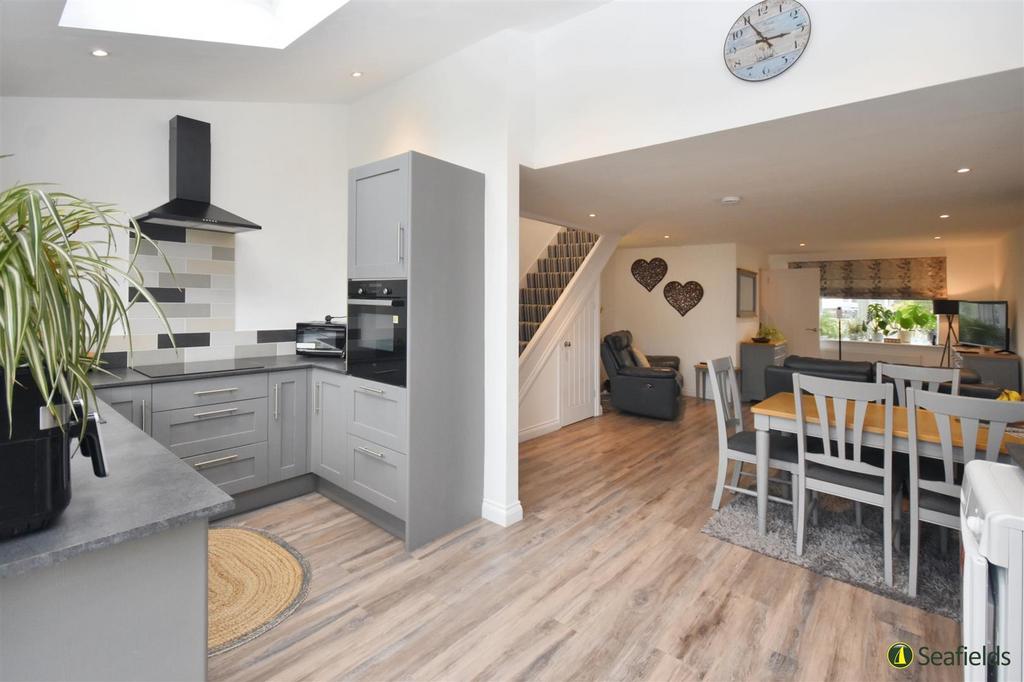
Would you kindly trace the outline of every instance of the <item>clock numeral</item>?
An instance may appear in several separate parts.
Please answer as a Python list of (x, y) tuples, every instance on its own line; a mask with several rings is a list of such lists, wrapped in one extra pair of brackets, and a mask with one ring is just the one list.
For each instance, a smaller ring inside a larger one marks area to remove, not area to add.
[(734, 45), (730, 47), (728, 51), (728, 54), (735, 54), (737, 51), (737, 49), (735, 45)]
[(732, 34), (732, 38), (735, 40), (741, 39), (745, 31), (742, 29), (741, 29), (734, 31)]
[(800, 11), (799, 9), (795, 9), (790, 12), (789, 16), (794, 19), (796, 19), (800, 17)]
[(748, 15), (744, 15), (742, 18), (742, 22), (746, 25), (750, 25), (751, 23), (750, 17)]

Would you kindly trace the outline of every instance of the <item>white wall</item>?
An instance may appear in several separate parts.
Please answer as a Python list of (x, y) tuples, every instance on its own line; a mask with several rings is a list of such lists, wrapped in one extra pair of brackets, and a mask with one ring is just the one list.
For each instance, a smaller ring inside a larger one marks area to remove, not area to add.
[[(737, 363), (738, 340), (735, 310), (737, 251), (735, 243), (710, 245), (618, 249), (604, 269), (601, 286), (602, 296), (601, 336), (619, 329), (631, 330), (636, 345), (647, 354), (680, 356), (686, 395), (694, 395), (695, 383), (693, 365), (711, 358), (731, 355)], [(684, 283), (694, 279), (704, 288), (703, 300), (683, 317), (663, 298), (664, 285), (674, 280)], [(631, 275), (630, 266), (638, 258), (650, 259), (656, 257), (664, 258), (668, 265), (668, 271), (664, 279), (649, 293)]]
[(782, 76), (763, 83), (747, 83), (732, 76), (723, 65), (722, 47), (727, 30), (751, 3), (746, 0), (669, 2), (617, 0), (541, 32), (537, 41), (537, 143), (533, 165), (540, 167), (679, 139), (1023, 66), (1022, 33), (1024, 5), (1017, 0), (956, 2), (832, 0), (809, 3), (813, 37), (799, 62)]
[(524, 287), (527, 273), (533, 271), (538, 259), (546, 255), (547, 247), (562, 228), (556, 225), (528, 218), (520, 218), (519, 255), (519, 269), (520, 287)]
[(523, 97), (530, 90), (528, 70), (532, 48), (521, 35), (507, 31), (461, 51), (352, 104), (349, 113), (349, 161), (352, 167), (413, 149), (481, 172), (486, 176), (485, 205), (485, 373), (488, 378), (485, 391), (485, 467), (484, 516), (501, 524), (515, 523), (523, 514), (518, 498), (518, 347), (517, 343), (519, 206), (518, 179), (521, 145), (529, 145), (531, 109)]
[(281, 329), (294, 327), (295, 322), (344, 311), (346, 278), (346, 159), (344, 133), (345, 109), (339, 106), (216, 102), (7, 97), (0, 100), (0, 137), (10, 158), (0, 161), (0, 177), (4, 186), (21, 181), (55, 182), (61, 189), (94, 201), (115, 203), (134, 216), (168, 201), (168, 120), (177, 113), (210, 122), (212, 126), (212, 200), (217, 205), (262, 225), (263, 230), (236, 236), (236, 324), (239, 329)]

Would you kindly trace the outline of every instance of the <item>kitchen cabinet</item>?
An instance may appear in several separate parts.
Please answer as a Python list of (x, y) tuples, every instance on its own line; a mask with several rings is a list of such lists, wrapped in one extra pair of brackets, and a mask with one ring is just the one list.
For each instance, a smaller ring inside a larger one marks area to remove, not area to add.
[(310, 417), (310, 461), (312, 472), (342, 488), (348, 488), (348, 467), (346, 463), (348, 414), (346, 409), (347, 385), (349, 377), (328, 371), (314, 369), (311, 374), (312, 388), (312, 411)]
[(408, 453), (409, 449), (408, 436), (407, 389), (357, 378), (351, 376), (347, 383), (348, 433), (403, 453)]
[(269, 456), (269, 482), (275, 482), (307, 473), (309, 469), (308, 437), (309, 433), (308, 403), (309, 391), (309, 371), (305, 369), (274, 373), (269, 374), (270, 388), (270, 416), (268, 434)]
[(394, 279), (408, 277), (408, 264), (410, 221), (410, 172), (408, 154), (350, 170), (349, 188), (348, 277), (354, 279)]
[(407, 455), (381, 446), (349, 433), (346, 461), (349, 467), (348, 484), (347, 489), (352, 493), (403, 521), (406, 517), (406, 507), (408, 484), (408, 474)]
[(97, 397), (148, 435), (152, 433), (152, 385), (147, 385), (101, 388), (96, 390)]
[(266, 441), (268, 432), (267, 398), (260, 398), (200, 407), (191, 407), (155, 412), (153, 419), (153, 438), (182, 458)]
[(227, 450), (210, 452), (186, 458), (183, 460), (225, 492), (233, 495), (267, 485), (269, 482), (267, 442), (260, 442)]

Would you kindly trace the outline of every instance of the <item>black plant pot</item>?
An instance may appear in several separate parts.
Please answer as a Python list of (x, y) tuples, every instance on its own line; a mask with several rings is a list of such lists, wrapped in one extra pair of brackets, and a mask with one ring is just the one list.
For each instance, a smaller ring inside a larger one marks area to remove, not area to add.
[[(6, 397), (0, 389), (0, 540), (44, 528), (60, 516), (71, 501), (70, 461), (72, 440), (81, 434), (80, 410), (74, 410), (63, 429), (52, 420), (44, 399), (27, 369), (18, 369), (12, 405), (12, 420), (8, 422)], [(85, 433), (82, 437), (82, 454), (92, 458), (94, 473), (101, 477), (106, 475), (96, 416), (90, 415)]]
[(0, 540), (46, 527), (64, 511), (71, 499), (70, 476), (70, 435), (59, 427), (40, 428), (40, 409), (45, 410), (45, 401), (34, 383), (28, 370), (23, 369), (18, 371), (13, 401), (12, 422), (8, 423), (6, 398), (0, 390)]

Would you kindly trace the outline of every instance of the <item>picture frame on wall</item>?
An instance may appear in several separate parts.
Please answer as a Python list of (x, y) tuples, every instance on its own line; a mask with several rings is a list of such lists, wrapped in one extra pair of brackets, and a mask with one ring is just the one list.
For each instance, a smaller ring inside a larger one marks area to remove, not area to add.
[(746, 317), (755, 317), (757, 314), (757, 273), (752, 271), (741, 269), (737, 269), (736, 290), (737, 290), (736, 307), (736, 316), (741, 318)]

